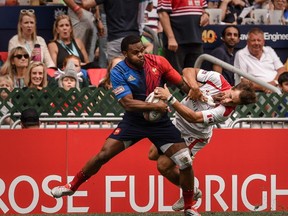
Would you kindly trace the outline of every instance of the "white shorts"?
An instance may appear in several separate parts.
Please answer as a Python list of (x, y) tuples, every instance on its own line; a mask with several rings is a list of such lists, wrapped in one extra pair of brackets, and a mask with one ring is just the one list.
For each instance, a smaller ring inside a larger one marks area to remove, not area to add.
[(207, 139), (201, 139), (195, 138), (191, 136), (187, 136), (183, 135), (182, 136), (184, 139), (186, 144), (190, 150), (193, 156), (195, 156), (197, 152), (203, 148), (206, 144), (208, 144), (211, 138), (211, 137)]

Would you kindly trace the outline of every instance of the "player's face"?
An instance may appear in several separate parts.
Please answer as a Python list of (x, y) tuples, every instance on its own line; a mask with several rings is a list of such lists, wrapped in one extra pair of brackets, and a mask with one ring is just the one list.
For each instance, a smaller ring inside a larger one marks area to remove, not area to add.
[(143, 42), (139, 42), (139, 43), (129, 45), (129, 49), (128, 50), (124, 55), (125, 56), (127, 61), (132, 65), (138, 69), (142, 69), (144, 64), (144, 51), (145, 49), (142, 43)]
[(221, 104), (225, 106), (235, 106), (239, 104), (240, 102), (240, 98), (239, 96), (241, 92), (240, 90), (232, 90), (231, 88), (231, 90), (224, 92), (224, 95), (222, 101), (221, 99)]

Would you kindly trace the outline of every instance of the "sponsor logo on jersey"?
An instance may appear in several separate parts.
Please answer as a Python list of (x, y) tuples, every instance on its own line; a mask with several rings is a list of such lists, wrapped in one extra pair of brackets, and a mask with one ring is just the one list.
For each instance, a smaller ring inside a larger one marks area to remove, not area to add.
[(119, 86), (113, 90), (113, 92), (116, 96), (117, 95), (121, 93), (125, 91), (123, 90), (125, 90), (123, 86)]
[(136, 80), (136, 78), (131, 75), (128, 77), (128, 81), (130, 82)]
[(208, 114), (207, 117), (209, 123), (215, 122), (214, 121), (214, 119), (212, 114)]

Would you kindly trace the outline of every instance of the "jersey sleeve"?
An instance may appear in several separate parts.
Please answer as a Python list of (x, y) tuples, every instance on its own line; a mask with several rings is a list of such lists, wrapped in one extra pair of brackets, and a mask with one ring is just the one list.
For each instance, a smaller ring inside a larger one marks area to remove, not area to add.
[(200, 69), (197, 75), (197, 81), (198, 81), (202, 83), (208, 84), (221, 91), (226, 90), (231, 88), (231, 86), (225, 78), (220, 73), (213, 71), (208, 71), (201, 69)]
[(179, 86), (182, 82), (182, 78), (181, 76), (172, 66), (165, 58), (161, 56), (161, 58), (159, 55), (160, 63), (161, 67), (162, 65), (162, 71), (163, 69), (164, 73), (163, 75), (165, 80), (174, 85)]
[(166, 11), (168, 13), (172, 13), (172, 7), (171, 0), (158, 0), (157, 11), (158, 12)]
[(112, 85), (113, 91), (117, 99), (118, 100), (119, 100), (125, 96), (129, 94), (132, 94), (131, 90), (124, 78), (124, 75), (116, 69), (118, 67), (114, 67), (110, 72), (110, 80)]
[(201, 111), (203, 115), (203, 123), (206, 125), (214, 125), (218, 123), (221, 123), (227, 120), (233, 112), (235, 108), (233, 107), (226, 107), (222, 105), (220, 105), (212, 109), (208, 110)]

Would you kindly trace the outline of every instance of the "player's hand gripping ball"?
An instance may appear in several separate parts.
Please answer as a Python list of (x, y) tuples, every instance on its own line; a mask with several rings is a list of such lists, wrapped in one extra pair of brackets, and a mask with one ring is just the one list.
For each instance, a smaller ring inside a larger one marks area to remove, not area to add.
[[(158, 120), (162, 117), (162, 113), (161, 113), (157, 111), (148, 111), (143, 113), (145, 120), (153, 122)], [(147, 102), (154, 103), (155, 103), (159, 102), (160, 99), (155, 97), (154, 94), (154, 92), (153, 92), (149, 94), (145, 101)]]

